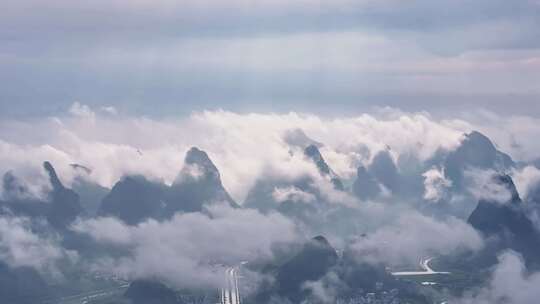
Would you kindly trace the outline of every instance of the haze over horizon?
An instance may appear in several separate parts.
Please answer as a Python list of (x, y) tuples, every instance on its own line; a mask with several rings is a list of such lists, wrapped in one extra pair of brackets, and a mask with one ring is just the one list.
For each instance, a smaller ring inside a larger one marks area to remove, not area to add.
[(539, 115), (540, 49), (540, 4), (534, 0), (505, 1), (501, 0), (415, 1), (408, 3), (393, 0), (381, 1), (263, 1), (251, 2), (236, 0), (218, 1), (94, 1), (87, 3), (58, 0), (44, 2), (34, 0), (24, 1), (4, 0), (0, 14), (0, 81), (5, 84), (0, 93), (0, 116), (22, 118), (57, 114), (76, 101), (96, 107), (110, 104), (125, 113), (155, 116), (184, 115), (194, 110), (217, 110), (260, 112), (273, 111), (284, 112), (293, 111), (337, 114), (361, 113), (375, 106), (390, 106), (407, 111), (452, 112), (466, 111), (472, 107), (481, 108), (501, 114)]

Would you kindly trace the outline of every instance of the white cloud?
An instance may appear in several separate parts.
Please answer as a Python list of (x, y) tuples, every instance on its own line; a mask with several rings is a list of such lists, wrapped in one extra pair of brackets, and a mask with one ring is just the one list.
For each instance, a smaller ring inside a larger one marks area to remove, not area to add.
[(175, 181), (175, 182), (180, 183), (185, 180), (199, 180), (204, 174), (204, 169), (202, 168), (197, 164), (185, 164), (180, 173), (177, 177)]
[(78, 232), (90, 234), (97, 242), (119, 245), (127, 245), (133, 242), (131, 228), (116, 218), (110, 217), (102, 217), (98, 218), (92, 218), (84, 220), (79, 219), (74, 223), (72, 225), (71, 229)]
[(136, 226), (126, 226), (113, 218), (102, 218), (80, 221), (72, 227), (75, 231), (89, 235), (97, 241), (105, 244), (122, 246), (129, 249), (129, 254), (121, 257), (102, 257), (93, 267), (98, 270), (124, 276), (128, 278), (149, 277), (156, 277), (180, 287), (220, 286), (224, 274), (215, 266), (221, 263), (236, 265), (242, 261), (272, 256), (272, 245), (276, 242), (288, 242), (296, 240), (297, 236), (294, 224), (283, 216), (276, 214), (263, 215), (253, 210), (244, 210), (213, 206), (208, 210), (209, 216), (201, 213), (177, 214), (170, 221), (158, 222), (152, 219)]
[[(366, 158), (389, 145), (395, 154), (412, 153), (423, 159), (429, 158), (439, 149), (451, 149), (458, 144), (462, 129), (454, 123), (436, 120), (426, 114), (369, 115), (341, 118), (327, 118), (315, 115), (293, 113), (283, 114), (241, 114), (223, 111), (195, 113), (185, 118), (156, 120), (139, 117), (111, 117), (94, 112), (86, 106), (78, 104), (74, 109), (84, 115), (41, 119), (32, 122), (0, 121), (0, 172), (30, 167), (39, 168), (43, 160), (51, 160), (68, 186), (74, 174), (68, 164), (77, 163), (92, 168), (91, 179), (109, 188), (124, 174), (140, 173), (155, 179), (162, 179), (169, 183), (173, 181), (182, 167), (185, 152), (193, 145), (206, 151), (219, 169), (225, 186), (237, 201), (242, 201), (258, 176), (273, 175), (295, 177), (305, 175), (318, 175), (314, 166), (299, 153), (290, 154), (291, 147), (285, 143), (283, 136), (290, 130), (301, 129), (309, 136), (326, 145), (321, 151), (328, 163), (336, 173), (346, 180), (354, 178), (359, 163), (370, 161)], [(95, 113), (93, 120), (84, 119), (89, 113)], [(365, 149), (371, 152), (366, 155)]]
[(526, 167), (512, 171), (512, 178), (519, 194), (522, 199), (526, 200), (529, 194), (529, 191), (533, 190), (534, 187), (539, 185), (540, 181), (540, 170), (533, 166), (526, 166)]
[(387, 225), (383, 225), (372, 233), (368, 233), (366, 237), (358, 238), (352, 247), (357, 254), (358, 259), (369, 262), (381, 262), (393, 265), (407, 263), (413, 265), (420, 259), (430, 255), (449, 254), (457, 253), (464, 250), (479, 250), (483, 245), (482, 237), (467, 223), (459, 219), (451, 217), (445, 220), (439, 220), (411, 211), (401, 214), (396, 221)]
[(425, 186), (424, 195), (424, 199), (435, 202), (439, 201), (446, 196), (447, 190), (453, 183), (444, 176), (444, 170), (440, 169), (434, 167), (427, 171), (422, 174), (424, 178), (424, 188)]
[(470, 169), (465, 171), (464, 175), (467, 180), (468, 190), (475, 198), (477, 200), (484, 200), (491, 202), (503, 204), (509, 202), (512, 197), (512, 193), (506, 184), (497, 181), (496, 178), (499, 173), (490, 170)]
[(308, 281), (303, 284), (303, 289), (310, 291), (313, 297), (319, 300), (323, 303), (331, 303), (336, 302), (336, 299), (339, 294), (337, 290), (335, 290), (335, 286), (343, 283), (337, 275), (333, 272), (328, 272), (324, 277), (317, 281)]
[(38, 235), (31, 230), (31, 224), (30, 219), (13, 217), (3, 216), (0, 219), (0, 259), (12, 267), (26, 266), (33, 267), (42, 272), (57, 272), (56, 263), (63, 258), (74, 259), (78, 256), (74, 252), (64, 250), (59, 244), (58, 239), (53, 236), (49, 237), (42, 235)]
[(537, 303), (540, 293), (540, 272), (534, 272), (532, 273), (528, 272), (521, 256), (514, 252), (508, 251), (499, 256), (499, 262), (494, 271), (491, 279), (488, 285), (471, 295), (465, 296), (464, 298), (455, 300), (456, 303), (463, 304), (489, 304), (496, 303), (519, 304), (530, 304)]
[(71, 106), (69, 110), (70, 114), (83, 118), (89, 119), (89, 120), (93, 121), (95, 118), (96, 113), (92, 110), (91, 110), (89, 106), (79, 103), (81, 102), (75, 101)]
[(536, 140), (540, 134), (540, 119), (534, 116), (514, 115), (509, 116), (488, 111), (484, 109), (478, 109), (465, 113), (461, 118), (469, 122), (479, 131), (491, 138), (499, 149), (511, 155), (514, 159), (526, 161), (534, 160), (540, 157), (540, 141)]
[(113, 115), (117, 115), (118, 113), (117, 109), (113, 106), (103, 106), (99, 108), (101, 109), (100, 110), (108, 114)]
[(272, 193), (272, 196), (276, 202), (281, 203), (289, 200), (295, 202), (309, 203), (315, 201), (316, 197), (313, 194), (305, 192), (293, 186), (288, 187), (276, 187)]

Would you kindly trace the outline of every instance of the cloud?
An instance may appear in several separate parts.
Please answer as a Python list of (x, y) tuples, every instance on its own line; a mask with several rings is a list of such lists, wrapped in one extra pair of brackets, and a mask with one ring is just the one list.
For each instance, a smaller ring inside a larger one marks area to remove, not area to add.
[(69, 110), (69, 113), (75, 116), (77, 116), (91, 120), (95, 120), (95, 111), (91, 110), (89, 106), (82, 104), (78, 102), (74, 102), (71, 106)]
[(111, 115), (117, 115), (118, 113), (117, 109), (113, 106), (104, 106), (100, 107), (100, 110)]
[(512, 198), (513, 193), (508, 184), (500, 182), (495, 178), (500, 174), (492, 170), (469, 169), (465, 171), (464, 175), (467, 180), (468, 190), (475, 198), (477, 200), (485, 200), (485, 201), (503, 204), (509, 202)]
[(444, 198), (447, 193), (448, 188), (452, 186), (452, 182), (446, 178), (445, 179), (444, 171), (434, 167), (429, 170), (423, 173), (425, 190), (424, 191), (424, 199), (430, 201), (437, 202)]
[(204, 169), (202, 168), (197, 164), (185, 164), (177, 177), (175, 181), (177, 183), (181, 183), (185, 181), (196, 181), (200, 179), (200, 178), (204, 176)]
[(330, 303), (335, 302), (337, 297), (339, 296), (339, 292), (336, 287), (344, 284), (340, 279), (336, 273), (331, 271), (326, 273), (322, 278), (316, 281), (308, 281), (303, 284), (303, 289), (309, 291), (313, 297), (322, 303)]
[[(540, 143), (531, 139), (540, 134), (540, 119), (534, 114), (534, 109), (527, 107), (523, 107), (529, 109), (528, 113), (521, 115), (506, 115), (503, 113), (497, 113), (483, 109), (478, 109), (467, 114), (459, 115), (462, 119), (475, 126), (475, 129), (489, 136), (495, 143), (497, 148), (509, 154), (515, 159), (526, 161), (533, 161), (539, 157)], [(509, 110), (507, 105), (505, 109)]]
[(512, 173), (512, 178), (514, 182), (518, 192), (523, 200), (527, 200), (529, 196), (530, 191), (534, 190), (539, 185), (540, 181), (540, 170), (533, 166), (526, 166), (526, 167), (519, 169), (514, 170)]
[(14, 217), (3, 215), (0, 219), (0, 260), (12, 267), (16, 267), (25, 266), (32, 267), (42, 272), (54, 273), (58, 273), (57, 263), (62, 260), (75, 261), (78, 255), (75, 252), (66, 250), (60, 246), (58, 237), (53, 235), (48, 235), (44, 233), (39, 235), (32, 231), (32, 223), (29, 218)]
[(289, 187), (276, 187), (272, 193), (272, 197), (273, 197), (275, 201), (279, 203), (287, 201), (299, 202), (308, 203), (313, 202), (317, 199), (313, 194), (305, 192), (295, 187), (291, 186)]
[(540, 283), (540, 273), (536, 272), (529, 273), (526, 268), (522, 258), (519, 254), (509, 251), (499, 255), (499, 263), (494, 270), (488, 286), (480, 289), (473, 294), (457, 300), (454, 302), (462, 304), (483, 304), (500, 303), (517, 304), (536, 303), (540, 293), (538, 287)]
[(412, 211), (401, 214), (395, 222), (382, 226), (373, 232), (357, 239), (351, 246), (359, 260), (393, 265), (406, 264), (415, 265), (419, 259), (429, 256), (452, 254), (470, 250), (475, 251), (481, 249), (483, 245), (482, 237), (469, 225), (462, 220), (452, 217), (441, 221)]
[(371, 155), (390, 146), (395, 154), (414, 154), (421, 160), (427, 159), (440, 149), (451, 149), (458, 145), (463, 129), (462, 124), (436, 119), (425, 113), (364, 114), (359, 116), (331, 118), (310, 114), (289, 113), (285, 114), (264, 114), (252, 113), (242, 114), (224, 111), (212, 111), (196, 112), (186, 117), (175, 119), (152, 119), (143, 117), (102, 115), (88, 107), (78, 104), (76, 112), (92, 112), (92, 120), (86, 119), (87, 115), (65, 116), (27, 121), (14, 121), (6, 120), (0, 122), (0, 172), (38, 169), (43, 160), (50, 160), (68, 187), (76, 174), (68, 164), (77, 163), (93, 169), (88, 178), (110, 188), (124, 174), (139, 174), (172, 183), (182, 168), (184, 155), (191, 146), (197, 146), (206, 151), (219, 169), (225, 186), (237, 201), (241, 201), (258, 177), (267, 175), (293, 178), (305, 175), (318, 177), (318, 172), (312, 163), (303, 157), (301, 151), (291, 154), (291, 146), (283, 139), (290, 130), (301, 129), (315, 140), (325, 144), (321, 151), (332, 169), (345, 180), (354, 179), (359, 163), (369, 163)]
[(103, 257), (93, 264), (93, 268), (102, 272), (111, 273), (132, 279), (139, 278), (158, 278), (180, 287), (217, 287), (222, 283), (223, 273), (220, 264), (236, 265), (242, 261), (257, 258), (272, 258), (272, 247), (275, 243), (296, 241), (298, 237), (294, 224), (283, 216), (276, 214), (263, 215), (253, 210), (244, 210), (213, 206), (208, 210), (208, 214), (197, 213), (177, 214), (170, 220), (162, 222), (151, 220), (135, 226), (127, 226), (113, 218), (99, 218), (80, 221), (73, 226), (74, 231), (88, 235), (100, 243), (128, 248), (129, 254), (119, 257)]

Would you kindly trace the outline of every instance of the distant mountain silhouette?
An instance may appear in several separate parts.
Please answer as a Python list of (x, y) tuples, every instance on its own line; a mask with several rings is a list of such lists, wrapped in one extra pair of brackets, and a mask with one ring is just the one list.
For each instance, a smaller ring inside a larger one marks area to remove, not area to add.
[(63, 230), (76, 219), (76, 217), (82, 214), (83, 210), (80, 204), (78, 194), (72, 190), (65, 187), (60, 180), (54, 168), (51, 163), (46, 161), (42, 166), (48, 175), (51, 188), (45, 199), (34, 197), (30, 194), (26, 186), (21, 182), (17, 178), (12, 172), (7, 172), (3, 178), (3, 186), (6, 200), (0, 202), (0, 204), (15, 214), (33, 217), (45, 217), (52, 227)]
[(221, 181), (219, 171), (205, 152), (193, 147), (186, 154), (184, 165), (172, 186), (168, 186), (160, 182), (150, 181), (142, 176), (127, 176), (115, 184), (108, 195), (103, 200), (98, 214), (104, 216), (115, 216), (132, 226), (150, 218), (159, 219), (171, 218), (177, 212), (202, 212), (205, 206), (222, 203), (235, 207), (239, 207), (225, 189)]
[(338, 175), (329, 167), (316, 145), (313, 144), (306, 147), (304, 151), (305, 156), (312, 160), (317, 167), (319, 172), (322, 176), (330, 178), (331, 181), (336, 189), (343, 191), (344, 187), (342, 182)]
[(380, 186), (377, 181), (367, 170), (364, 166), (360, 166), (357, 170), (357, 175), (352, 187), (353, 194), (354, 194), (359, 198), (363, 200), (372, 199), (376, 198), (381, 192)]
[(480, 200), (476, 208), (469, 217), (468, 222), (477, 230), (483, 234), (486, 238), (490, 238), (496, 243), (499, 250), (508, 249), (512, 249), (522, 254), (528, 263), (538, 264), (540, 261), (540, 237), (532, 222), (527, 216), (524, 207), (513, 182), (510, 176), (502, 174), (493, 176), (492, 182), (504, 187), (510, 192), (510, 200), (502, 202), (484, 199)]
[(385, 150), (376, 154), (371, 163), (369, 167), (369, 172), (372, 176), (389, 190), (393, 193), (397, 192), (399, 189), (399, 175), (398, 170), (392, 157), (389, 151)]
[(378, 198), (383, 193), (382, 190), (385, 189), (389, 192), (395, 195), (399, 195), (402, 187), (401, 186), (402, 180), (398, 169), (388, 149), (377, 153), (371, 162), (367, 167), (362, 165), (357, 168), (357, 175), (352, 188), (353, 193), (359, 198), (363, 200)]
[[(267, 177), (258, 179), (255, 184), (248, 193), (243, 206), (249, 208), (253, 208), (265, 213), (273, 210), (277, 210), (284, 214), (308, 221), (312, 215), (316, 210), (318, 205), (327, 203), (325, 199), (322, 195), (320, 190), (311, 176), (305, 175), (291, 180), (278, 177)], [(304, 149), (304, 156), (316, 166), (321, 177), (328, 179), (336, 190), (345, 191), (343, 184), (340, 178), (330, 167), (326, 162), (316, 145), (311, 144)], [(297, 201), (296, 197), (292, 196), (282, 201), (277, 202), (274, 196), (274, 192), (279, 189), (294, 189), (314, 198), (313, 201), (308, 202), (302, 201)]]
[(113, 186), (109, 194), (103, 198), (98, 215), (103, 216), (114, 216), (122, 220), (127, 224), (134, 225), (149, 218), (160, 218), (165, 204), (165, 193), (167, 189), (165, 185), (157, 182), (148, 181), (144, 176), (128, 176), (123, 178)]
[(72, 183), (72, 190), (78, 194), (80, 198), (80, 203), (83, 208), (85, 212), (88, 216), (93, 216), (97, 215), (99, 209), (102, 201), (105, 196), (109, 193), (111, 189), (102, 186), (96, 183), (81, 177), (76, 177)]
[(49, 193), (50, 207), (47, 213), (47, 218), (51, 224), (53, 226), (57, 228), (66, 228), (78, 216), (84, 211), (80, 204), (79, 194), (70, 189), (64, 187), (57, 175), (56, 172), (51, 163), (46, 161), (44, 165), (45, 170), (48, 172), (50, 181), (53, 188), (51, 192)]
[(331, 268), (337, 264), (338, 258), (336, 251), (323, 236), (317, 236), (305, 244), (301, 251), (295, 256), (280, 267), (279, 267), (276, 278), (277, 289), (277, 293), (281, 296), (289, 299), (295, 303), (299, 303), (306, 295), (306, 291), (301, 286), (308, 281), (316, 281), (326, 274)]
[(465, 136), (458, 148), (448, 154), (444, 164), (446, 176), (452, 180), (454, 186), (460, 189), (463, 185), (463, 173), (467, 168), (490, 169), (504, 172), (515, 165), (510, 156), (497, 150), (489, 138), (477, 131), (473, 131)]
[(313, 145), (319, 148), (323, 146), (323, 144), (314, 140), (307, 136), (303, 130), (299, 129), (293, 129), (285, 132), (283, 139), (288, 145), (296, 147), (299, 147), (303, 149), (311, 145)]
[(210, 159), (206, 152), (194, 147), (187, 152), (185, 159), (183, 168), (173, 184), (168, 191), (167, 196), (167, 201), (166, 214), (171, 215), (178, 211), (187, 212), (201, 212), (206, 204), (206, 206), (217, 203), (225, 203), (233, 207), (239, 207), (225, 189), (222, 183), (218, 169)]
[[(335, 250), (323, 236), (317, 236), (306, 243), (294, 255), (277, 267), (267, 267), (269, 274), (274, 273), (274, 280), (264, 285), (250, 303), (265, 303), (278, 300), (282, 303), (325, 303), (318, 299), (314, 299), (313, 291), (306, 287), (306, 283), (318, 281), (331, 286), (325, 286), (336, 292), (343, 297), (352, 297), (360, 293), (377, 292), (380, 284), (387, 290), (398, 287), (400, 294), (400, 298), (416, 303), (430, 303), (413, 284), (398, 280), (390, 274), (382, 263), (378, 264), (363, 261), (359, 253), (347, 246), (341, 259)], [(324, 281), (331, 272), (332, 281)]]

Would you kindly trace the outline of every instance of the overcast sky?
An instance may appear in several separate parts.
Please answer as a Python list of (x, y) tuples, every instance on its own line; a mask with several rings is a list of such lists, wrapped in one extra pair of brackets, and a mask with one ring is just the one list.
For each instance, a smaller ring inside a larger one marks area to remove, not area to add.
[(76, 101), (95, 107), (113, 106), (123, 112), (153, 116), (182, 115), (196, 110), (220, 108), (235, 111), (301, 111), (335, 113), (361, 112), (374, 106), (390, 106), (409, 111), (426, 110), (432, 112), (484, 108), (501, 113), (540, 115), (540, 1), (536, 0), (318, 0), (265, 0), (259, 1), (237, 0), (178, 0), (109, 0), (81, 1), (61, 0), (3, 0), (0, 12), (0, 117), (18, 118), (51, 115), (64, 111)]

